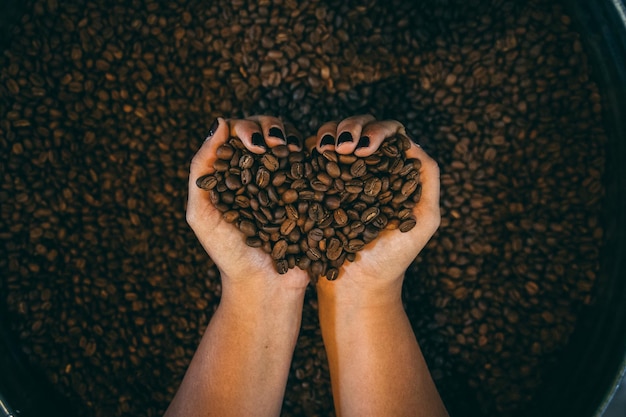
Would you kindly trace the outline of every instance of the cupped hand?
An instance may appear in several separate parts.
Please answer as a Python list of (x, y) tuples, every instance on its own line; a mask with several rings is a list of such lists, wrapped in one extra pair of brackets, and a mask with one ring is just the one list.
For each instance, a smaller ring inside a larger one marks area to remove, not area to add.
[[(405, 234), (397, 230), (383, 230), (376, 239), (366, 245), (364, 250), (357, 252), (355, 262), (345, 262), (341, 268), (339, 278), (335, 281), (329, 282), (324, 279), (318, 280), (318, 287), (340, 289), (346, 294), (355, 297), (363, 292), (374, 295), (393, 287), (396, 293), (401, 284), (406, 270), (436, 231), (440, 223), (440, 209), (439, 204), (440, 182), (438, 164), (425, 153), (423, 149), (411, 141), (412, 145), (406, 152), (406, 158), (416, 158), (421, 161), (420, 176), (422, 191), (420, 200), (412, 210), (416, 220), (416, 226)], [(317, 136), (307, 139), (308, 148), (317, 147), (319, 152), (333, 150), (340, 154), (353, 154), (360, 157), (366, 157), (375, 152), (385, 140), (399, 133), (406, 135), (404, 126), (396, 121), (377, 121), (371, 116), (366, 115), (347, 118), (339, 123), (335, 122), (326, 123), (318, 131)]]
[(215, 172), (213, 165), (217, 159), (216, 150), (231, 137), (238, 136), (249, 151), (260, 155), (275, 146), (287, 144), (291, 151), (299, 151), (303, 145), (300, 135), (293, 127), (284, 125), (279, 119), (267, 116), (255, 116), (246, 119), (230, 120), (218, 118), (211, 128), (208, 137), (192, 160), (190, 168), (188, 201), (186, 217), (188, 222), (198, 239), (221, 273), (222, 281), (227, 280), (245, 282), (257, 279), (262, 281), (277, 280), (287, 286), (306, 287), (309, 281), (307, 273), (297, 268), (291, 269), (285, 274), (281, 275), (277, 273), (271, 256), (260, 249), (249, 247), (245, 242), (245, 237), (236, 226), (225, 221), (222, 214), (212, 203), (207, 192), (196, 185), (196, 180), (201, 176)]

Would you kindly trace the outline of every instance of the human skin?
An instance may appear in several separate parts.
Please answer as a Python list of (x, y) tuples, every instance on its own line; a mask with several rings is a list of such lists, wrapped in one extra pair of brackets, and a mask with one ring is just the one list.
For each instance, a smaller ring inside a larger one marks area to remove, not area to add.
[[(436, 389), (402, 304), (401, 291), (406, 270), (440, 225), (439, 190), (439, 172), (437, 164), (415, 143), (406, 153), (408, 158), (417, 158), (421, 160), (420, 177), (422, 185), (421, 199), (413, 211), (417, 221), (416, 226), (407, 233), (391, 230), (382, 231), (377, 239), (370, 243), (358, 254), (354, 262), (344, 264), (337, 280), (331, 282), (322, 278), (317, 284), (320, 325), (328, 358), (336, 413), (339, 417), (364, 416), (447, 416), (447, 412)], [(327, 123), (319, 129), (317, 137), (307, 140), (309, 147), (316, 146), (319, 151), (334, 150), (340, 154), (371, 155), (385, 139), (397, 133), (405, 134), (404, 127), (396, 121), (375, 122), (371, 116), (357, 116), (338, 123)], [(338, 139), (345, 132), (350, 132), (353, 140), (343, 142), (338, 145), (330, 144), (321, 145), (323, 136), (331, 135)], [(369, 137), (369, 146), (359, 147), (365, 142), (362, 137)]]
[[(285, 142), (267, 133), (271, 126), (276, 126), (289, 136), (295, 135), (292, 131), (285, 132), (283, 124), (276, 118), (259, 117), (251, 119), (227, 122), (221, 118), (213, 135), (207, 139), (191, 162), (187, 211), (187, 220), (203, 247), (216, 264), (221, 274), (222, 294), (219, 306), (211, 319), (179, 388), (165, 415), (169, 417), (220, 416), (279, 416), (290, 364), (300, 328), (304, 294), (309, 281), (308, 273), (294, 268), (283, 275), (278, 274), (269, 255), (246, 245), (244, 239), (234, 226), (224, 221), (221, 214), (211, 203), (207, 193), (196, 186), (195, 182), (198, 177), (213, 172), (213, 164), (216, 159), (215, 150), (233, 134), (237, 134), (252, 152), (263, 153), (266, 149), (252, 144), (252, 133), (265, 132), (264, 141), (268, 148)], [(288, 145), (293, 152), (301, 147), (301, 143)]]
[[(308, 273), (295, 268), (282, 275), (276, 273), (272, 259), (262, 251), (249, 247), (233, 225), (224, 221), (221, 214), (211, 203), (207, 193), (196, 186), (196, 178), (212, 172), (216, 149), (231, 136), (238, 136), (249, 150), (259, 154), (271, 147), (286, 143), (292, 151), (300, 150), (302, 143), (294, 129), (271, 117), (259, 116), (243, 120), (221, 120), (191, 162), (187, 219), (202, 245), (220, 271), (223, 297), (206, 330), (178, 391), (166, 412), (165, 416), (276, 416), (280, 414), (288, 373), (300, 326), (305, 288), (309, 282)], [(336, 409), (339, 416), (359, 416), (446, 415), (402, 306), (400, 295), (404, 271), (433, 234), (439, 223), (437, 166), (420, 148), (413, 146), (406, 154), (421, 159), (422, 199), (415, 209), (418, 225), (410, 232), (387, 231), (358, 254), (355, 262), (343, 264), (339, 278), (333, 283), (320, 278), (317, 285), (322, 332), (328, 355)], [(405, 129), (398, 122), (376, 122), (369, 116), (360, 116), (321, 126), (317, 136), (307, 140), (308, 146), (317, 146), (320, 150), (335, 149), (334, 145), (318, 146), (322, 136), (330, 134), (337, 138), (343, 131), (350, 131), (355, 139), (337, 146), (337, 152), (365, 156), (374, 152), (386, 138)], [(368, 143), (359, 143), (357, 138), (368, 135)], [(277, 128), (284, 139), (270, 135)]]

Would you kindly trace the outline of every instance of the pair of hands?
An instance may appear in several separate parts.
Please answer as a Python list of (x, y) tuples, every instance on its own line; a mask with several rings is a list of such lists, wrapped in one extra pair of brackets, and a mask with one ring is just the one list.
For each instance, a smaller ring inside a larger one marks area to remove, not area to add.
[[(316, 147), (318, 151), (333, 150), (340, 154), (353, 154), (360, 157), (368, 156), (375, 152), (386, 139), (398, 133), (405, 133), (404, 126), (397, 121), (377, 121), (369, 114), (347, 118), (340, 122), (329, 122), (320, 127), (316, 135), (304, 140), (297, 130), (274, 117), (258, 116), (237, 120), (225, 120), (219, 117), (212, 127), (208, 137), (191, 162), (187, 211), (187, 220), (204, 248), (220, 271), (223, 283), (275, 282), (295, 288), (305, 288), (309, 282), (308, 272), (295, 268), (291, 269), (284, 275), (280, 275), (275, 271), (271, 257), (261, 250), (247, 246), (244, 237), (233, 225), (226, 222), (219, 211), (211, 203), (208, 194), (196, 186), (196, 178), (214, 172), (213, 164), (217, 158), (216, 150), (232, 136), (237, 136), (252, 153), (260, 154), (275, 146), (287, 144), (291, 151), (299, 151), (304, 145), (310, 150)], [(439, 195), (439, 172), (437, 164), (418, 146), (414, 144), (407, 152), (407, 157), (421, 159), (420, 178), (422, 182), (422, 196), (414, 211), (418, 225), (405, 234), (395, 230), (386, 230), (359, 252), (354, 262), (347, 262), (342, 266), (338, 280), (328, 284), (319, 279), (319, 285), (333, 285), (354, 296), (364, 293), (378, 294), (386, 288), (395, 287), (402, 282), (405, 271), (435, 232), (440, 222)]]

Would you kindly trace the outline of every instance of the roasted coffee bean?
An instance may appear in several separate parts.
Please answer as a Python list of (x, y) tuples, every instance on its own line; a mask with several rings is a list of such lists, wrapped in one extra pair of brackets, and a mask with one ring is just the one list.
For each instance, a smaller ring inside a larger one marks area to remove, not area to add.
[(218, 180), (215, 176), (211, 174), (207, 174), (198, 178), (196, 181), (197, 186), (202, 189), (207, 191), (212, 189), (217, 185), (218, 181)]
[(263, 243), (263, 241), (261, 238), (252, 236), (246, 238), (246, 244), (251, 247), (258, 248), (262, 247)]
[(363, 191), (363, 187), (364, 187), (363, 181), (359, 180), (350, 180), (345, 183), (345, 190), (350, 193), (357, 194), (361, 193)]
[(266, 168), (260, 167), (256, 174), (256, 184), (261, 188), (265, 188), (270, 184), (270, 180), (271, 178), (270, 173)]
[(254, 163), (254, 158), (252, 155), (248, 154), (243, 154), (239, 159), (239, 164), (238, 164), (240, 168), (245, 170), (250, 169), (253, 167)]
[(342, 244), (340, 240), (336, 238), (330, 238), (330, 239), (327, 244), (326, 251), (326, 257), (330, 260), (334, 260), (338, 259), (342, 252), (343, 248), (342, 249)]
[(324, 203), (327, 208), (331, 210), (335, 210), (339, 208), (341, 205), (341, 199), (340, 197), (335, 195), (336, 196), (329, 196), (324, 199)]
[(409, 231), (414, 228), (416, 224), (416, 220), (412, 217), (410, 217), (403, 220), (402, 221), (399, 226), (399, 230), (404, 233)]
[(284, 259), (278, 259), (275, 264), (277, 272), (280, 274), (284, 274), (288, 272), (290, 266), (289, 265), (288, 261)]
[(366, 173), (367, 169), (365, 162), (363, 159), (357, 159), (350, 167), (350, 173), (352, 177), (357, 178), (362, 176)]
[(289, 204), (285, 206), (286, 214), (289, 219), (298, 220), (300, 214), (298, 210), (291, 204)]
[(248, 237), (252, 237), (256, 235), (257, 231), (257, 227), (254, 224), (254, 223), (248, 220), (241, 220), (238, 225), (240, 230), (244, 235)]
[(242, 187), (242, 183), (239, 177), (234, 175), (226, 175), (225, 182), (228, 189), (233, 190), (237, 190)]
[(297, 190), (293, 189), (287, 189), (281, 196), (281, 201), (286, 204), (290, 204), (295, 203), (298, 199), (299, 195)]
[(374, 197), (378, 195), (380, 192), (382, 188), (382, 183), (380, 179), (376, 177), (372, 177), (365, 181), (364, 186), (363, 193), (364, 191), (365, 195)]
[(324, 232), (323, 230), (318, 228), (314, 228), (308, 232), (308, 237), (313, 240), (319, 242), (324, 236)]
[(341, 170), (337, 164), (336, 162), (330, 161), (326, 164), (326, 171), (331, 178), (339, 178), (341, 175)]
[(416, 190), (418, 186), (418, 182), (412, 179), (405, 182), (402, 187), (401, 190), (402, 195), (405, 197), (412, 195)]
[(240, 212), (236, 210), (230, 210), (225, 212), (222, 216), (226, 222), (231, 223), (235, 222), (240, 216)]
[(275, 172), (279, 167), (279, 162), (276, 156), (273, 155), (268, 153), (265, 153), (261, 158), (261, 162), (266, 169), (271, 172)]
[(363, 240), (359, 239), (351, 239), (345, 247), (346, 252), (354, 253), (359, 251), (363, 249), (365, 243)]
[(272, 180), (272, 185), (275, 187), (279, 187), (283, 185), (287, 180), (287, 174), (284, 172), (276, 172), (273, 177)]
[(345, 210), (341, 208), (337, 208), (333, 213), (333, 217), (336, 225), (340, 227), (341, 227), (345, 226), (348, 222), (348, 216)]
[(365, 224), (367, 224), (374, 220), (379, 214), (380, 213), (380, 209), (379, 208), (374, 206), (375, 207), (370, 207), (363, 211), (362, 215), (361, 216), (361, 221)]
[(276, 242), (273, 246), (271, 254), (272, 258), (276, 260), (284, 258), (286, 254), (286, 252), (288, 245), (287, 241), (283, 239), (281, 239)]
[(217, 148), (216, 153), (217, 158), (222, 159), (220, 160), (228, 161), (232, 158), (234, 154), (234, 150), (231, 146), (227, 144), (224, 144)]
[(306, 253), (307, 257), (309, 257), (312, 261), (316, 261), (320, 259), (322, 257), (322, 253), (321, 252), (318, 248), (310, 247)]
[(296, 226), (296, 221), (292, 219), (287, 219), (282, 222), (282, 223), (280, 227), (280, 231), (282, 235), (288, 235), (293, 231)]
[(230, 167), (230, 166), (229, 162), (224, 160), (218, 159), (214, 164), (214, 169), (218, 172), (227, 172)]
[(295, 179), (299, 179), (303, 178), (304, 174), (304, 168), (303, 164), (299, 162), (296, 162), (292, 164), (290, 168), (290, 172), (291, 178)]
[(339, 274), (339, 272), (337, 268), (329, 268), (326, 272), (326, 277), (329, 281), (333, 281), (336, 280)]

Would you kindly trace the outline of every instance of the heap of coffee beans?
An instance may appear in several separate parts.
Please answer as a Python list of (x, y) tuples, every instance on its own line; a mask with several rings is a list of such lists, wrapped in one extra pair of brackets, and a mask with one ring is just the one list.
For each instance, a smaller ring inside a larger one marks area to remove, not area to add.
[(411, 145), (407, 136), (399, 134), (386, 140), (379, 150), (366, 158), (326, 151), (321, 154), (315, 149), (311, 155), (306, 152), (291, 152), (286, 145), (279, 145), (260, 155), (248, 151), (239, 138), (232, 138), (216, 150), (215, 173), (199, 177), (196, 182), (197, 186), (209, 192), (211, 201), (228, 223), (234, 223), (245, 236), (248, 246), (261, 248), (274, 259), (277, 272), (283, 274), (295, 266), (308, 271), (313, 279), (323, 275), (329, 280), (335, 280), (344, 261), (353, 261), (356, 253), (377, 237), (380, 231), (386, 228), (407, 232), (417, 224), (412, 209), (422, 196), (419, 178), (420, 160), (406, 158), (405, 153)]
[[(593, 302), (602, 275), (598, 264), (604, 239), (603, 213), (606, 136), (603, 125), (603, 101), (594, 78), (597, 74), (585, 52), (585, 43), (560, 0), (311, 0), (303, 2), (288, 0), (131, 0), (23, 0), (24, 14), (10, 30), (1, 31), (0, 81), (0, 320), (10, 325), (17, 347), (82, 416), (163, 416), (221, 296), (219, 273), (184, 220), (190, 161), (215, 118), (267, 114), (281, 117), (311, 135), (323, 122), (368, 113), (379, 119), (398, 119), (441, 168), (441, 224), (438, 231), (407, 272), (403, 292), (406, 309), (431, 372), (452, 416), (526, 416), (569, 342), (582, 309)], [(315, 291), (308, 290), (282, 411), (283, 416), (333, 416), (328, 365), (319, 326)]]

